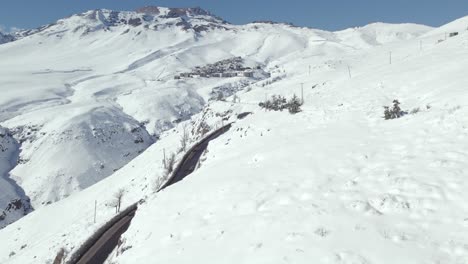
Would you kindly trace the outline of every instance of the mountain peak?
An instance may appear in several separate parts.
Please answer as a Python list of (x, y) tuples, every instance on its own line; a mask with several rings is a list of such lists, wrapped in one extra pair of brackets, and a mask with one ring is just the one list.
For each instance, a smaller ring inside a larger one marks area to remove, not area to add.
[(204, 16), (211, 17), (221, 22), (225, 22), (223, 19), (200, 7), (176, 8), (170, 8), (154, 6), (144, 6), (146, 7), (139, 8), (135, 10), (137, 13), (141, 13), (151, 15), (159, 15), (165, 18), (189, 17), (193, 17)]

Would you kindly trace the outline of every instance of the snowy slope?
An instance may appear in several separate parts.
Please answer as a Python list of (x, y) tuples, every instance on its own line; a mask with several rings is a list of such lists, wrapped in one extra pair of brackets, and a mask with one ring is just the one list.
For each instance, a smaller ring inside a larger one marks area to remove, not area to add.
[[(201, 9), (174, 9), (150, 7), (136, 12), (117, 12), (109, 10), (94, 10), (72, 16), (34, 30), (26, 30), (16, 33), (18, 40), (0, 46), (0, 64), (2, 84), (0, 102), (0, 120), (2, 125), (10, 129), (20, 145), (20, 162), (10, 173), (10, 177), (16, 181), (31, 199), (34, 209), (61, 199), (92, 185), (113, 173), (135, 157), (157, 140), (161, 133), (202, 110), (207, 101), (212, 98), (214, 90), (225, 90), (228, 96), (248, 82), (258, 81), (245, 78), (173, 80), (174, 75), (206, 64), (241, 55), (249, 63), (265, 65), (267, 70), (299, 57), (329, 58), (371, 46), (358, 44), (369, 38), (376, 38), (375, 32), (368, 36), (364, 33), (356, 33), (356, 37), (349, 37), (353, 33), (328, 32), (279, 24), (267, 24), (257, 23), (240, 26), (232, 25)], [(391, 26), (392, 41), (417, 35), (428, 28), (421, 26)], [(379, 36), (380, 44), (388, 40)]]
[[(429, 49), (389, 65), (382, 61), (373, 63), (373, 69), (361, 72), (350, 80), (335, 72), (335, 77), (314, 89), (306, 89), (304, 112), (293, 116), (286, 113), (261, 111), (254, 105), (243, 104), (233, 107), (239, 111), (254, 111), (253, 115), (237, 122), (229, 132), (212, 145), (200, 169), (180, 184), (148, 200), (139, 210), (124, 238), (125, 242), (112, 259), (112, 263), (136, 263), (155, 258), (160, 263), (308, 263), (312, 260), (316, 263), (467, 263), (468, 259), (468, 209), (466, 203), (468, 144), (467, 91), (468, 77), (463, 70), (467, 67), (468, 33), (442, 44), (434, 45)], [(263, 89), (257, 89), (241, 95), (241, 102), (257, 102), (262, 99), (265, 92), (287, 94), (298, 92), (298, 82), (321, 83), (331, 78), (314, 72), (311, 77), (298, 71), (296, 76)], [(420, 108), (419, 112), (386, 122), (382, 117), (382, 106), (396, 98), (401, 99), (404, 109)], [(400, 49), (408, 53), (416, 41), (399, 43)]]
[[(312, 260), (323, 263), (465, 263), (468, 256), (466, 235), (468, 213), (465, 177), (467, 153), (466, 77), (468, 35), (464, 32), (437, 45), (437, 31), (424, 26), (375, 24), (358, 29), (330, 32), (279, 24), (255, 23), (241, 26), (231, 25), (201, 10), (147, 8), (138, 12), (88, 11), (34, 31), (23, 32), (20, 40), (0, 46), (1, 92), (1, 125), (9, 128), (21, 151), (18, 165), (3, 176), (13, 178), (31, 199), (36, 210), (0, 231), (0, 263), (49, 263), (62, 246), (68, 251), (75, 249), (104, 222), (113, 215), (112, 195), (121, 188), (125, 188), (124, 206), (145, 198), (125, 237), (125, 242), (112, 258), (115, 263), (138, 263), (153, 259), (156, 250), (159, 263), (211, 262), (216, 263), (308, 263)], [(163, 153), (178, 153), (182, 130), (190, 131), (191, 143), (200, 138), (199, 129), (205, 121), (212, 129), (227, 121), (237, 121), (229, 132), (211, 143), (199, 169), (185, 180), (155, 196), (155, 185), (164, 173), (162, 166)], [(242, 78), (200, 78), (173, 80), (174, 75), (233, 56), (241, 56), (251, 63), (264, 65), (273, 76), (268, 80)], [(267, 96), (300, 94), (301, 82), (305, 87), (303, 112), (294, 116), (284, 112), (265, 112), (257, 106)], [(398, 98), (405, 110), (417, 112), (397, 120), (383, 121), (383, 105), (388, 105)], [(227, 90), (241, 98), (235, 103), (212, 100), (212, 91)], [(241, 121), (236, 115), (248, 111), (254, 113)], [(93, 222), (94, 202), (98, 204), (97, 224)]]
[(363, 42), (362, 45), (373, 46), (385, 44), (397, 41), (405, 40), (409, 40), (428, 32), (431, 28), (427, 26), (415, 24), (396, 24), (378, 23), (374, 23), (365, 26), (356, 28), (348, 29), (341, 31), (336, 33), (342, 37), (340, 38), (348, 42), (353, 41), (356, 43)]

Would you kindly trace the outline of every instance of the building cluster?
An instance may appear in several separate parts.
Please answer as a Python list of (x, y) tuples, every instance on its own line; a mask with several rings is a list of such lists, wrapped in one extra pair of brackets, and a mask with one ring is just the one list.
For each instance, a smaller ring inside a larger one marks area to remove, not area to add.
[(220, 78), (243, 77), (254, 77), (256, 71), (263, 71), (260, 65), (253, 68), (244, 66), (244, 60), (240, 57), (235, 57), (233, 58), (227, 59), (203, 66), (198, 66), (191, 72), (181, 73), (175, 76), (174, 79), (191, 78)]
[[(457, 32), (450, 32), (448, 36), (451, 38), (452, 37), (458, 36), (460, 34)], [(443, 42), (445, 40), (443, 39), (439, 39), (438, 42), (439, 43)], [(445, 38), (447, 38), (447, 34), (446, 33)], [(468, 31), (468, 28), (467, 29)]]

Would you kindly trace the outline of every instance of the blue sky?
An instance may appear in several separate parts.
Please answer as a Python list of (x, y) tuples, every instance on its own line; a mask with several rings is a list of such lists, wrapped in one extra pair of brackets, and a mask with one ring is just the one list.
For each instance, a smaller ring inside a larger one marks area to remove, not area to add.
[(335, 30), (364, 25), (374, 22), (386, 22), (393, 23), (408, 22), (419, 23), (434, 26), (439, 26), (455, 19), (468, 15), (468, 0), (331, 0), (237, 0), (233, 1), (223, 0), (11, 0), (0, 3), (0, 26), (5, 30), (13, 28), (34, 28), (57, 20), (64, 17), (90, 9), (104, 8), (118, 10), (133, 10), (138, 7), (150, 5), (177, 7), (190, 7), (199, 6), (206, 9), (232, 23), (237, 24), (247, 23), (256, 20), (271, 20), (285, 22), (291, 22), (297, 25), (329, 30)]

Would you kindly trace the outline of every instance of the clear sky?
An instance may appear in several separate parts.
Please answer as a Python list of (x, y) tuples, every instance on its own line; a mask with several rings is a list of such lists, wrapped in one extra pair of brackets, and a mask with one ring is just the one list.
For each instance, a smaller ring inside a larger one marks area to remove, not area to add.
[(70, 15), (92, 9), (103, 8), (118, 10), (133, 10), (139, 7), (151, 5), (174, 7), (191, 7), (200, 6), (234, 24), (242, 24), (257, 20), (270, 20), (282, 22), (291, 22), (296, 25), (329, 30), (335, 30), (364, 25), (374, 22), (387, 22), (392, 23), (411, 22), (435, 26), (439, 26), (458, 18), (468, 15), (468, 0), (316, 0), (236, 0), (232, 1), (226, 0), (5, 0), (0, 3), (0, 27), (7, 30), (13, 28), (34, 28), (57, 20)]

